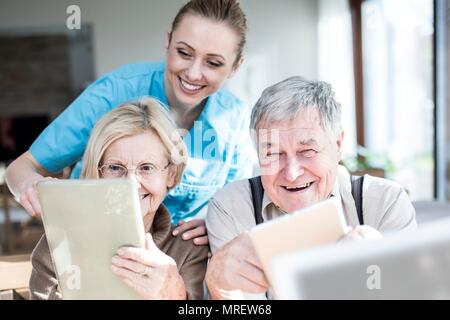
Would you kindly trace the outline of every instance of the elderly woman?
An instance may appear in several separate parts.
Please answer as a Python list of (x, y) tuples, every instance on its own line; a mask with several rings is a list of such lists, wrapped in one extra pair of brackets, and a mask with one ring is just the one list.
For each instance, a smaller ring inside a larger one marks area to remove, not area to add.
[[(121, 247), (112, 259), (111, 271), (144, 299), (201, 299), (203, 295), (203, 281), (206, 268), (208, 246), (196, 246), (190, 241), (183, 241), (179, 236), (173, 237), (170, 214), (162, 203), (167, 192), (179, 183), (185, 167), (187, 151), (182, 139), (164, 108), (154, 99), (149, 98), (136, 103), (125, 104), (113, 110), (97, 123), (92, 133), (84, 156), (82, 177), (87, 179), (112, 178), (130, 178), (136, 180), (139, 187), (140, 202), (146, 234), (146, 248)], [(56, 276), (53, 267), (45, 234), (37, 245), (32, 255), (33, 268), (30, 283), (31, 299), (61, 299)]]

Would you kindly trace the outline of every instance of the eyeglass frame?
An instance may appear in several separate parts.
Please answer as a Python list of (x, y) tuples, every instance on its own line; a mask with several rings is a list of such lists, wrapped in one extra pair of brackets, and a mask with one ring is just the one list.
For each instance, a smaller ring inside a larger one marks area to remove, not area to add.
[[(104, 164), (98, 167), (97, 169), (103, 178), (105, 176), (102, 171), (104, 167), (110, 166), (112, 165), (121, 167), (121, 168), (125, 169), (125, 173), (122, 175), (118, 177), (111, 177), (109, 176), (105, 178), (108, 178), (117, 179), (124, 178), (128, 177), (128, 175), (131, 170), (135, 172), (135, 175), (141, 178), (145, 179), (146, 177), (145, 175), (141, 175), (138, 170), (141, 167), (145, 165), (149, 165), (153, 166), (156, 171), (152, 171), (156, 173), (161, 173), (167, 170), (167, 168), (173, 164), (170, 160), (169, 160), (167, 165), (163, 168), (161, 169), (152, 163), (143, 163), (133, 168), (129, 168), (121, 164), (116, 163)], [(152, 177), (152, 174), (148, 175)]]

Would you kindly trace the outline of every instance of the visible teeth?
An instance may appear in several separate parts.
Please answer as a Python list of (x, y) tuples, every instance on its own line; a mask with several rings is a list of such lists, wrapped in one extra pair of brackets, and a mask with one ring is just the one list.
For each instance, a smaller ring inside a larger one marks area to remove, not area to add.
[(299, 187), (302, 188), (309, 187), (311, 183), (306, 183), (303, 185)]
[(183, 86), (185, 88), (189, 90), (194, 91), (201, 89), (203, 87), (200, 85), (193, 85), (188, 83), (181, 79), (181, 83)]
[(310, 183), (306, 183), (299, 186), (293, 187), (286, 187), (286, 189), (290, 190), (304, 188), (308, 187), (312, 184)]

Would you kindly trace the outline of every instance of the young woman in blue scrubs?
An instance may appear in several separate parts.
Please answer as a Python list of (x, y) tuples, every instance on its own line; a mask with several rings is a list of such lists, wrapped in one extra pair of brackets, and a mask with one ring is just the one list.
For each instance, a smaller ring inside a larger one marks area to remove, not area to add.
[(170, 192), (164, 202), (172, 214), (172, 222), (180, 224), (174, 234), (183, 233), (183, 239), (193, 239), (197, 245), (207, 244), (206, 230), (202, 219), (183, 220), (196, 216), (215, 192), (229, 182), (251, 176), (254, 159), (249, 135), (247, 109), (240, 100), (221, 87), (228, 78), (232, 77), (243, 61), (242, 53), (245, 42), (246, 26), (245, 16), (236, 0), (192, 0), (178, 11), (168, 35), (166, 62), (146, 62), (127, 65), (102, 77), (90, 86), (56, 119), (46, 128), (29, 149), (8, 167), (6, 175), (8, 186), (26, 210), (35, 217), (42, 214), (35, 187), (37, 182), (59, 173), (66, 167), (76, 164), (72, 171), (71, 178), (78, 178), (81, 159), (93, 126), (105, 113), (127, 101), (138, 99), (143, 96), (150, 96), (158, 99), (168, 107), (179, 128), (185, 129), (185, 141), (189, 149), (187, 168), (178, 187)]

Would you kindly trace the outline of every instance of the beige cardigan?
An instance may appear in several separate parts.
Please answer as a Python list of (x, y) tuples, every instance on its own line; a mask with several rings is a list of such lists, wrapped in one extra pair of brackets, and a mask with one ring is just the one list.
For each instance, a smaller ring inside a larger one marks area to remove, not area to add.
[[(172, 229), (170, 216), (168, 211), (162, 204), (155, 215), (155, 217), (150, 232), (157, 247), (162, 251), (174, 259), (177, 265), (179, 272), (183, 279), (187, 290), (188, 299), (203, 299), (203, 282), (206, 270), (208, 250), (208, 246), (198, 246), (194, 245), (192, 240), (182, 240), (180, 234), (176, 237), (172, 236)], [(31, 257), (32, 267), (32, 272), (29, 285), (31, 299), (62, 299), (54, 269), (49, 249), (45, 235), (43, 235), (34, 250)]]

